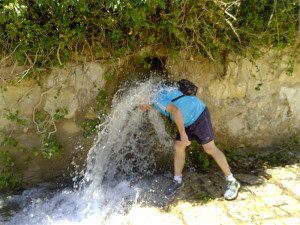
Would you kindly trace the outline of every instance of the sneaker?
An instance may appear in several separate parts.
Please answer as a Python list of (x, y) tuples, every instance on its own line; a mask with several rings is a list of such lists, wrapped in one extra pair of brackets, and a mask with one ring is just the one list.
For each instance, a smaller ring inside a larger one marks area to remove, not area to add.
[(231, 182), (229, 181), (227, 181), (227, 185), (225, 190), (224, 197), (227, 200), (233, 200), (237, 197), (239, 189), (240, 189), (240, 183), (236, 180)]
[(176, 190), (181, 188), (184, 187), (184, 182), (179, 183), (175, 180), (173, 180), (173, 181), (165, 190), (165, 195), (170, 196), (174, 194), (175, 194)]

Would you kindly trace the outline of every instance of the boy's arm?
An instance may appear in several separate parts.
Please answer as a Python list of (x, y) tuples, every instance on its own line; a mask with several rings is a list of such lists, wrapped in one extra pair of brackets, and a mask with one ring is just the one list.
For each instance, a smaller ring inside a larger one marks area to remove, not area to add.
[(146, 111), (153, 108), (153, 105), (137, 105), (136, 107), (144, 111)]
[(168, 112), (171, 114), (174, 121), (176, 125), (180, 135), (181, 141), (180, 141), (183, 145), (187, 146), (191, 144), (191, 143), (189, 140), (185, 130), (183, 117), (181, 112), (179, 108), (172, 103), (171, 103), (167, 105), (166, 110)]

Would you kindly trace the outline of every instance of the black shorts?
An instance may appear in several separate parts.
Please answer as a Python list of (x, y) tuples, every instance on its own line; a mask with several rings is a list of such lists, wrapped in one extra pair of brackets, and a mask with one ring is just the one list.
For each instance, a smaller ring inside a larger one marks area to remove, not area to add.
[[(204, 144), (206, 144), (213, 140), (214, 140), (214, 134), (211, 122), (210, 115), (208, 108), (206, 107), (199, 117), (198, 118), (193, 124), (188, 127), (185, 128), (187, 135), (190, 141), (192, 140), (196, 140), (199, 143), (203, 145)], [(180, 135), (178, 131), (177, 134), (176, 140), (179, 140), (180, 142)]]

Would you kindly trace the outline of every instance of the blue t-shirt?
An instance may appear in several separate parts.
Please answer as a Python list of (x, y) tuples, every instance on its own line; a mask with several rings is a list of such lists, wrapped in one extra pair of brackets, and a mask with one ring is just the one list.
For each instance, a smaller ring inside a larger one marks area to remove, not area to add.
[[(195, 96), (184, 96), (173, 102), (173, 104), (179, 108), (182, 114), (184, 122), (184, 126), (187, 127), (193, 124), (198, 118), (204, 110), (206, 106), (202, 101)], [(166, 87), (164, 87), (157, 91), (157, 93), (153, 99), (152, 98), (153, 106), (160, 112), (169, 117), (174, 121), (171, 114), (165, 110), (168, 104), (172, 103), (172, 100), (184, 94), (176, 88)]]

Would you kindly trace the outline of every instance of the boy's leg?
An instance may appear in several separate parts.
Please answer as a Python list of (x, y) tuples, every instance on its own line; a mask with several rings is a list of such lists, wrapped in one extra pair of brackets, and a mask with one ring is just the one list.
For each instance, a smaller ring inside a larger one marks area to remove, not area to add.
[(204, 149), (205, 152), (213, 157), (216, 162), (223, 172), (225, 176), (229, 176), (231, 173), (227, 160), (223, 152), (217, 148), (213, 140), (206, 144), (204, 144), (202, 145)]
[(165, 189), (165, 193), (168, 197), (169, 196), (173, 195), (176, 191), (176, 190), (181, 188), (185, 185), (184, 184), (182, 180), (182, 172), (184, 167), (185, 161), (185, 150), (186, 146), (182, 145), (181, 145), (179, 141), (176, 141), (175, 144), (174, 167), (174, 179), (172, 183)]
[(206, 153), (210, 154), (215, 160), (223, 172), (226, 177), (226, 179), (227, 185), (225, 190), (224, 197), (227, 200), (232, 200), (236, 198), (240, 187), (240, 183), (234, 178), (231, 172), (226, 158), (223, 152), (216, 147), (214, 141), (212, 141), (206, 144), (203, 144), (203, 147)]
[(176, 141), (175, 143), (175, 147), (174, 164), (174, 174), (175, 176), (179, 176), (182, 175), (182, 171), (184, 167), (185, 161), (185, 150), (186, 146), (182, 145), (181, 146), (179, 141)]

